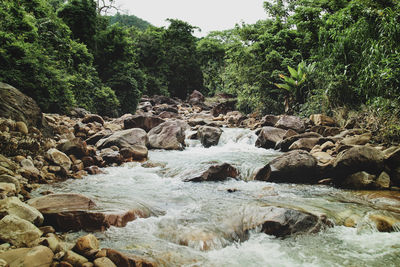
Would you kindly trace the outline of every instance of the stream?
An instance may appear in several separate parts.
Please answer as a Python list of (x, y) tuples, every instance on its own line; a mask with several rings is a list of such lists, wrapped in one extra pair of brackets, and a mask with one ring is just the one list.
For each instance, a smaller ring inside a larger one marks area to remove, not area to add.
[[(400, 226), (392, 233), (379, 232), (370, 220), (371, 215), (384, 216), (400, 220), (400, 199), (387, 193), (381, 193), (386, 197), (373, 197), (377, 192), (361, 192), (336, 189), (330, 186), (312, 185), (279, 184), (256, 181), (252, 181), (252, 175), (256, 169), (263, 166), (281, 153), (279, 152), (255, 147), (256, 135), (250, 130), (225, 128), (217, 147), (204, 148), (197, 140), (187, 140), (188, 147), (182, 151), (149, 150), (149, 163), (128, 163), (122, 166), (105, 169), (106, 173), (86, 177), (80, 180), (70, 180), (56, 184), (42, 186), (37, 192), (49, 190), (55, 193), (81, 193), (93, 199), (103, 211), (119, 211), (134, 208), (150, 210), (153, 216), (132, 221), (124, 228), (112, 227), (103, 233), (94, 233), (100, 240), (102, 247), (109, 247), (128, 253), (147, 256), (153, 259), (162, 266), (400, 266)], [(237, 226), (251, 220), (257, 213), (257, 209), (268, 205), (297, 209), (319, 215), (325, 214), (335, 225), (316, 234), (299, 235), (286, 238), (278, 238), (261, 233), (259, 228), (252, 230), (248, 233), (242, 233)], [(238, 180), (231, 179), (223, 182), (207, 182), (199, 183), (183, 182), (184, 178), (192, 177), (212, 165), (225, 162), (233, 165), (241, 172)], [(85, 233), (80, 232), (68, 234), (71, 239)], [(343, 226), (353, 223), (355, 227)]]

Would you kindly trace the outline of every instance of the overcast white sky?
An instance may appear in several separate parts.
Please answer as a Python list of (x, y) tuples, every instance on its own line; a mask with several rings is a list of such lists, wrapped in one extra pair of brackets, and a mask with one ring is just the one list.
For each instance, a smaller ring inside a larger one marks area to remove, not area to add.
[(139, 17), (149, 22), (155, 26), (167, 26), (168, 24), (165, 20), (169, 18), (179, 19), (185, 21), (194, 26), (200, 27), (203, 32), (194, 34), (197, 36), (205, 36), (209, 31), (230, 29), (234, 27), (236, 23), (244, 22), (250, 24), (262, 19), (266, 19), (266, 14), (263, 8), (263, 2), (266, 0), (116, 0), (116, 4), (123, 10), (129, 11), (128, 13)]

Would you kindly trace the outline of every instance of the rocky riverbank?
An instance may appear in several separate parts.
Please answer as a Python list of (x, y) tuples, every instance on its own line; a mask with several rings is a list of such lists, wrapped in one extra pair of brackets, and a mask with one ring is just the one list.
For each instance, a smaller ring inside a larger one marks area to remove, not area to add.
[[(132, 210), (109, 212), (97, 208), (93, 200), (79, 194), (54, 194), (47, 192), (41, 197), (32, 198), (30, 192), (42, 184), (52, 183), (68, 179), (83, 179), (87, 175), (101, 173), (104, 167), (115, 166), (134, 161), (145, 163), (148, 159), (148, 149), (181, 150), (185, 148), (185, 138), (198, 139), (205, 148), (217, 145), (224, 127), (238, 127), (256, 130), (258, 137), (256, 144), (260, 148), (280, 150), (284, 153), (245, 179), (281, 183), (329, 184), (337, 187), (355, 189), (392, 190), (395, 198), (400, 196), (397, 192), (400, 181), (400, 148), (371, 144), (371, 134), (362, 130), (341, 128), (333, 119), (321, 114), (313, 115), (307, 119), (284, 115), (279, 116), (269, 115), (260, 118), (256, 114), (246, 115), (234, 110), (235, 100), (221, 96), (218, 102), (210, 103), (198, 92), (194, 92), (186, 102), (161, 96), (143, 97), (135, 114), (126, 114), (119, 118), (104, 118), (81, 109), (72, 109), (69, 116), (56, 114), (42, 114), (33, 100), (8, 85), (0, 84), (2, 97), (0, 125), (0, 242), (0, 266), (24, 266), (24, 262), (35, 262), (34, 266), (156, 266), (155, 261), (135, 255), (125, 255), (112, 249), (100, 249), (99, 242), (93, 235), (86, 235), (71, 243), (64, 241), (62, 233), (68, 231), (102, 231), (111, 226), (123, 227), (131, 220), (157, 215), (152, 211), (142, 207)], [(333, 225), (327, 218), (301, 211), (271, 206), (260, 212), (260, 218), (245, 227), (243, 234), (250, 229), (261, 227), (263, 232), (280, 237), (298, 233), (310, 233)], [(194, 177), (187, 177), (187, 182), (218, 181), (239, 176), (238, 170), (228, 164), (214, 165)], [(374, 219), (379, 230), (392, 231), (398, 222), (381, 216)], [(186, 136), (187, 130), (191, 130), (191, 136)]]

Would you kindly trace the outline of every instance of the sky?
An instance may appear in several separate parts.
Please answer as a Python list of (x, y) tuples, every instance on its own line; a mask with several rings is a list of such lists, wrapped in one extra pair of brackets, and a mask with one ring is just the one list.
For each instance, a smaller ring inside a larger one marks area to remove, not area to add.
[(261, 19), (266, 19), (266, 14), (263, 8), (263, 2), (266, 0), (116, 0), (116, 3), (123, 12), (125, 11), (129, 14), (134, 15), (145, 20), (158, 27), (169, 25), (165, 20), (168, 18), (179, 19), (187, 22), (193, 26), (201, 27), (201, 32), (195, 32), (195, 35), (199, 37), (207, 35), (208, 32), (216, 30), (224, 30), (233, 28), (235, 24), (243, 22), (252, 24)]

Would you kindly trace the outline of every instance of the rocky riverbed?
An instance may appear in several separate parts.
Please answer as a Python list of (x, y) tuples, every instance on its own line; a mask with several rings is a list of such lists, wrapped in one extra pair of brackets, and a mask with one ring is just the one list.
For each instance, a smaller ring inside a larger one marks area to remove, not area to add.
[[(98, 187), (98, 197), (91, 189), (88, 197), (82, 189), (90, 175), (108, 180), (109, 167), (134, 165), (134, 171), (179, 178), (179, 187), (162, 185), (170, 190), (196, 190), (193, 195), (222, 185), (223, 194), (229, 194), (235, 209), (245, 203), (246, 207), (236, 220), (224, 220), (213, 223), (223, 225), (212, 229), (183, 227), (180, 233), (167, 226), (163, 238), (184, 247), (191, 247), (201, 251), (222, 249), (235, 242), (254, 242), (251, 235), (254, 231), (278, 238), (308, 236), (337, 227), (364, 229), (366, 223), (376, 231), (388, 233), (397, 232), (400, 226), (400, 148), (371, 143), (371, 133), (360, 129), (347, 129), (337, 124), (334, 119), (318, 113), (306, 119), (287, 115), (259, 117), (255, 114), (246, 115), (234, 110), (235, 99), (220, 97), (216, 103), (210, 103), (196, 90), (186, 101), (159, 96), (143, 97), (135, 114), (126, 114), (119, 118), (105, 118), (78, 108), (72, 109), (69, 116), (56, 114), (42, 114), (34, 101), (8, 85), (0, 84), (3, 102), (0, 109), (0, 266), (148, 266), (189, 264), (195, 257), (183, 261), (169, 260), (167, 254), (149, 255), (134, 253), (125, 247), (122, 252), (101, 245), (97, 237), (89, 232), (100, 233), (109, 229), (123, 229), (133, 222), (166, 216), (171, 212), (167, 206), (155, 207), (131, 200), (123, 209), (116, 205), (108, 205), (114, 198)], [(310, 202), (304, 194), (294, 202), (281, 199), (291, 190), (291, 186), (296, 187), (296, 195), (303, 190), (326, 204)], [(330, 206), (331, 197), (335, 203), (349, 203), (350, 209), (336, 210), (339, 205)], [(225, 146), (218, 151), (218, 146), (233, 142), (233, 148)], [(65, 235), (70, 232), (86, 231), (81, 235)], [(262, 199), (262, 205), (252, 206), (253, 201)], [(264, 190), (248, 189), (253, 183)], [(58, 190), (56, 185), (64, 181), (62, 189)], [(170, 202), (174, 200), (161, 197), (162, 201)], [(200, 213), (205, 217), (217, 213)], [(176, 210), (189, 207), (177, 205)], [(112, 242), (105, 240), (105, 244), (113, 246)], [(325, 189), (328, 195), (321, 196)], [(123, 239), (118, 230), (118, 239)], [(173, 162), (169, 158), (180, 159)]]

